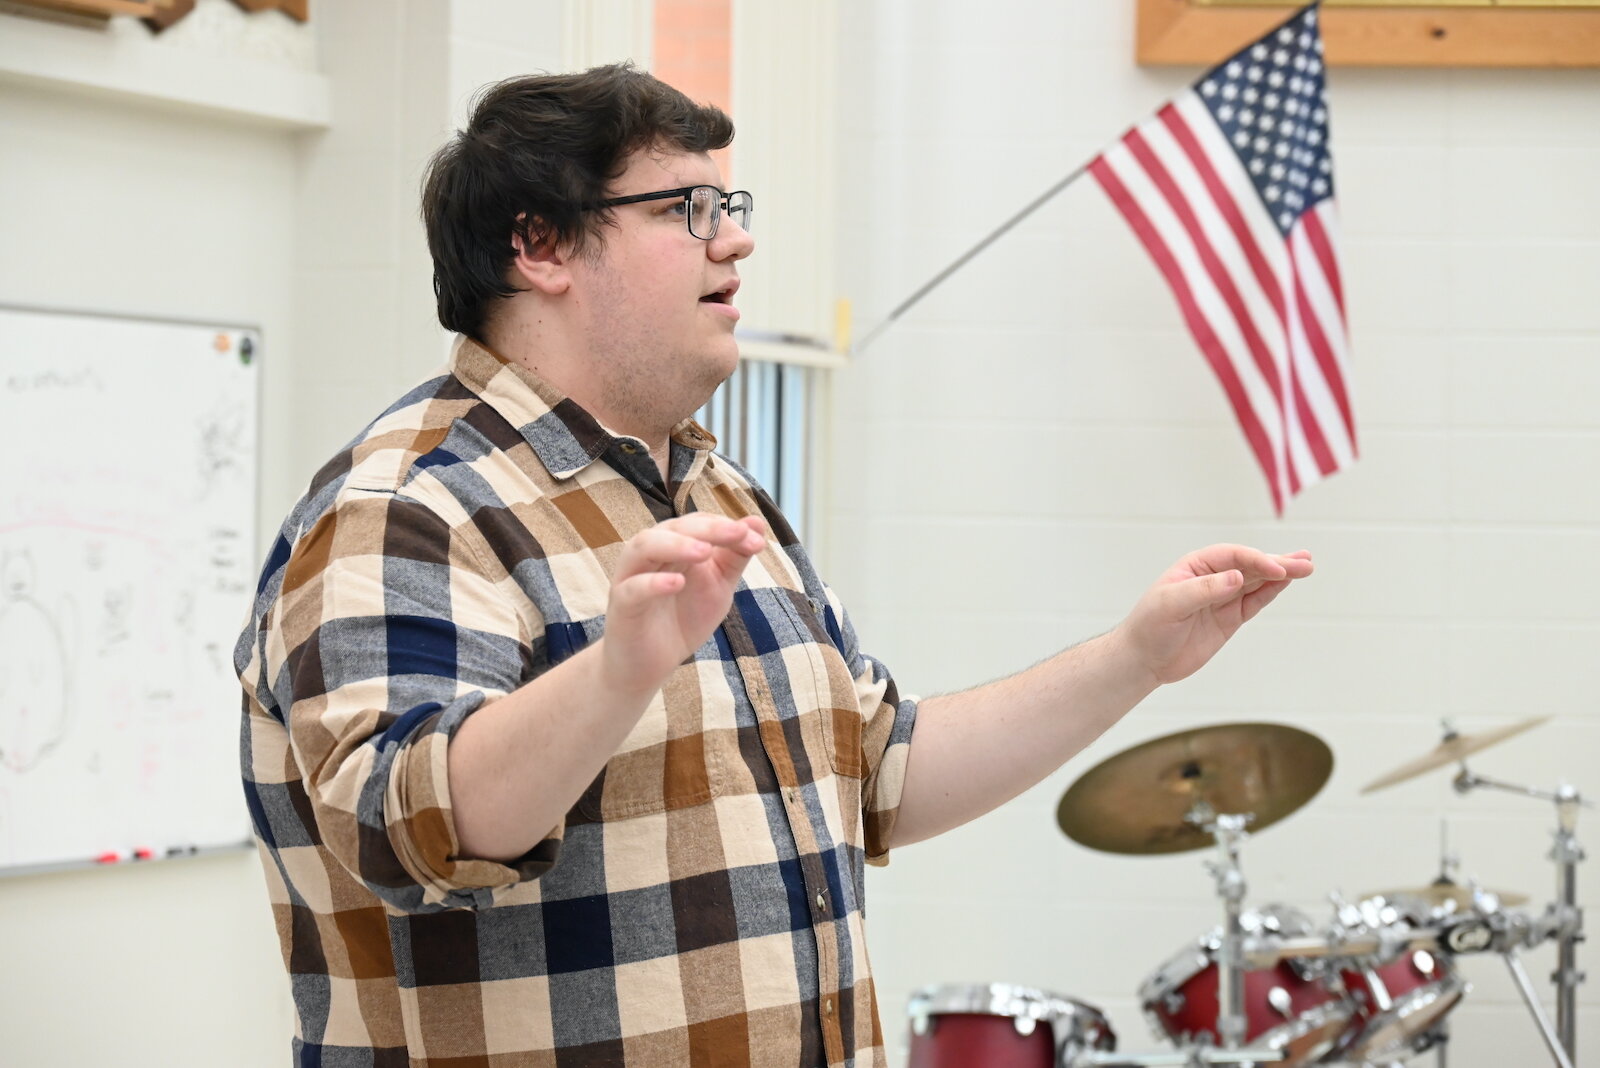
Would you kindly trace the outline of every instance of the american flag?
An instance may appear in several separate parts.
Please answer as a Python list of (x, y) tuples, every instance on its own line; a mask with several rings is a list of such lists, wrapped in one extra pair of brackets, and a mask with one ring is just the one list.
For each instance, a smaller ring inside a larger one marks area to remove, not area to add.
[(1347, 330), (1335, 237), (1333, 183), (1318, 8), (1313, 4), (1217, 67), (1090, 163), (1089, 169), (1137, 234), (1171, 287), (1191, 333), (1217, 376), (1267, 482), (1277, 514), (1299, 490), (1354, 462), (1358, 450), (1349, 393)]

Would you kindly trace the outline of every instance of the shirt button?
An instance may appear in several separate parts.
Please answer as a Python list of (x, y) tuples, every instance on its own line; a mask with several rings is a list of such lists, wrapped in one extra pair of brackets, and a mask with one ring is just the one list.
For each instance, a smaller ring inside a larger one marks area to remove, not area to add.
[(823, 893), (819, 891), (816, 897), (816, 903), (819, 910), (826, 911), (826, 901)]
[(831, 998), (824, 1000), (824, 1009), (825, 1015), (831, 1016), (833, 1012), (833, 1002)]
[(633, 454), (637, 451), (635, 446), (630, 443), (622, 443), (620, 447), (623, 452), (627, 454)]

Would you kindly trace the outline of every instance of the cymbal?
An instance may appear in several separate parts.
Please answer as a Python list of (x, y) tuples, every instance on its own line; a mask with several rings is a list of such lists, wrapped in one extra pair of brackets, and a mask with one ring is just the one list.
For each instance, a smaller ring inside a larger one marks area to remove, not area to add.
[(1147, 855), (1176, 853), (1207, 847), (1215, 841), (1209, 832), (1186, 821), (1185, 816), (1201, 801), (1217, 813), (1253, 813), (1252, 831), (1262, 829), (1290, 814), (1315, 796), (1330, 776), (1334, 759), (1328, 746), (1314, 734), (1285, 725), (1269, 723), (1233, 723), (1191, 729), (1151, 740), (1112, 756), (1083, 774), (1062, 796), (1056, 816), (1061, 830), (1071, 839), (1091, 848), (1114, 853)]
[[(1473, 905), (1473, 888), (1447, 880), (1437, 880), (1425, 886), (1389, 889), (1371, 893), (1363, 896), (1369, 898), (1379, 896), (1391, 901), (1408, 896), (1421, 900), (1435, 909), (1453, 903), (1458, 909)], [(1529, 900), (1529, 896), (1521, 893), (1488, 889), (1486, 892), (1494, 895), (1502, 906), (1512, 907), (1524, 904)]]
[(1366, 794), (1400, 783), (1421, 774), (1462, 760), (1467, 756), (1487, 748), (1548, 721), (1550, 716), (1538, 716), (1499, 728), (1474, 734), (1457, 734), (1444, 740), (1430, 752), (1396, 768), (1367, 784), (1360, 792)]

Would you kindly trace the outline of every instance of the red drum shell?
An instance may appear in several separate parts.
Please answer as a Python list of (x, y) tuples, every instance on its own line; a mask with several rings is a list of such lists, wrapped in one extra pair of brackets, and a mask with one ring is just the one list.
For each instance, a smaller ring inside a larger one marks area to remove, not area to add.
[[(1243, 1010), (1246, 1018), (1245, 1045), (1257, 1048), (1285, 1048), (1290, 1056), (1278, 1065), (1294, 1066), (1308, 1064), (1330, 1051), (1347, 1029), (1353, 1010), (1345, 998), (1318, 980), (1305, 978), (1286, 960), (1272, 968), (1244, 972)], [(1143, 1007), (1173, 1042), (1182, 1045), (1201, 1039), (1220, 1046), (1222, 1040), (1217, 1028), (1221, 968), (1212, 959), (1190, 978), (1162, 996), (1147, 996)], [(1270, 993), (1276, 986), (1288, 995), (1290, 1008), (1286, 1016), (1273, 1006)]]
[[(1354, 997), (1355, 1012), (1341, 1055), (1356, 1059), (1379, 1059), (1403, 1054), (1419, 1038), (1456, 1006), (1466, 992), (1467, 984), (1458, 978), (1448, 958), (1423, 951), (1408, 952), (1385, 965), (1367, 970), (1341, 970), (1342, 979)], [(1390, 1005), (1386, 1010), (1381, 1004), (1385, 999), (1375, 987), (1375, 978)]]
[(1011, 1017), (986, 1014), (953, 1013), (931, 1015), (929, 1032), (924, 1035), (912, 1034), (907, 1068), (972, 1068), (977, 1065), (997, 1068), (1055, 1068), (1056, 1052), (1053, 1032), (1043, 1023), (1027, 1036), (1019, 1035)]

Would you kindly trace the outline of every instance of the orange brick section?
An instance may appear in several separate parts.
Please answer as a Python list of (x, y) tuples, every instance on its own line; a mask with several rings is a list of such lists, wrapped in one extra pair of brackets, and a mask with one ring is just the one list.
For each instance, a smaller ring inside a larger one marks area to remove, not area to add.
[[(716, 105), (731, 114), (731, 0), (654, 0), (654, 74), (698, 102)], [(730, 163), (727, 149), (712, 154), (727, 181)]]

